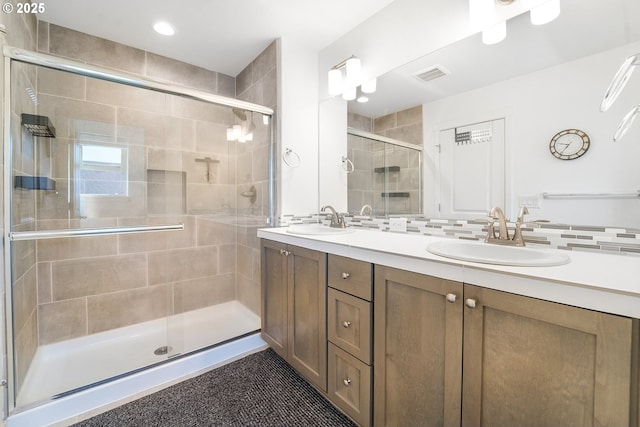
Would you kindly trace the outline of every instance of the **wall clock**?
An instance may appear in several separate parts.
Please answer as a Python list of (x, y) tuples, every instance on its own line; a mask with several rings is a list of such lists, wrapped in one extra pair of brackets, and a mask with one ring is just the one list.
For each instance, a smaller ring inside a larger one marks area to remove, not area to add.
[(590, 137), (584, 132), (577, 129), (567, 129), (557, 133), (550, 141), (549, 148), (552, 155), (561, 160), (571, 160), (579, 158), (586, 153), (590, 145)]

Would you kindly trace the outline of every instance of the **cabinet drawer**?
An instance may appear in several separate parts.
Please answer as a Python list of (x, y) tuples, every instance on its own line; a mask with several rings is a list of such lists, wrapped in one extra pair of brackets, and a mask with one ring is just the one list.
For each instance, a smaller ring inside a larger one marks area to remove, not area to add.
[(342, 291), (366, 300), (371, 301), (372, 297), (372, 268), (370, 263), (330, 254), (328, 255), (328, 286)]
[(328, 346), (328, 392), (330, 400), (360, 425), (364, 427), (369, 427), (371, 420), (371, 407), (370, 403), (371, 395), (371, 367), (365, 364), (351, 355), (330, 343)]
[(367, 364), (371, 363), (371, 338), (372, 310), (371, 303), (348, 294), (329, 288), (328, 293), (328, 340), (338, 346), (350, 353)]

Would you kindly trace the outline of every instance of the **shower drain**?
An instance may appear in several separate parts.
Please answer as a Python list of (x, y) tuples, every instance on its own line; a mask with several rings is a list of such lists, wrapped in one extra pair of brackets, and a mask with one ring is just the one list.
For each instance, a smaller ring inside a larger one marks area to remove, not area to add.
[(154, 351), (155, 356), (156, 355), (166, 355), (171, 349), (171, 347), (169, 346), (162, 346), (158, 348)]

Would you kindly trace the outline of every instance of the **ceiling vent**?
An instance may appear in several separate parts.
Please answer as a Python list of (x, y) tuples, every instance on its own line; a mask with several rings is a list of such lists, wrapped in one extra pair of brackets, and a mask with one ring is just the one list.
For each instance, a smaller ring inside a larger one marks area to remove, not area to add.
[(417, 78), (423, 81), (427, 82), (450, 74), (450, 72), (445, 68), (439, 65), (435, 65), (425, 69), (412, 74)]

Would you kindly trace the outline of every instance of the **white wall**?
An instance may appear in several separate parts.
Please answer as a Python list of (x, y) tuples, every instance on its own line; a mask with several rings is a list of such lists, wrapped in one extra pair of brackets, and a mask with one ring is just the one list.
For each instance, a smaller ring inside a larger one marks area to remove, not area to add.
[(319, 183), (319, 204), (324, 205), (330, 205), (340, 212), (348, 212), (348, 175), (341, 162), (342, 156), (347, 156), (347, 102), (338, 97), (321, 102), (319, 108), (319, 119), (322, 124), (319, 129), (319, 143), (322, 148), (319, 153), (318, 162), (323, 171), (322, 178)]
[[(280, 65), (278, 111), (280, 126), (278, 130), (280, 144), (278, 160), (279, 176), (278, 200), (280, 214), (308, 214), (318, 211), (318, 104), (317, 85), (318, 79), (317, 70), (318, 52), (310, 49), (289, 38), (280, 38)], [(300, 156), (300, 167), (293, 168), (283, 164), (282, 155), (288, 147)]]
[[(618, 68), (627, 56), (640, 51), (640, 42), (629, 45), (432, 103), (423, 105), (425, 140), (425, 177), (433, 173), (432, 166), (436, 158), (434, 147), (438, 130), (501, 117), (506, 117), (506, 154), (508, 191), (512, 201), (506, 208), (512, 219), (517, 211), (520, 196), (540, 195), (544, 193), (587, 193), (634, 192), (640, 189), (640, 123), (636, 123), (621, 142), (613, 143), (612, 136), (620, 120), (633, 106), (640, 103), (640, 76), (634, 75), (623, 93), (611, 109), (604, 114), (599, 111), (602, 96)], [(640, 226), (640, 204), (637, 199), (563, 200), (543, 199), (541, 209), (530, 209), (532, 219), (549, 219), (559, 223)], [(582, 158), (569, 161), (558, 160), (551, 155), (548, 148), (550, 139), (559, 131), (575, 127), (584, 131), (591, 137), (591, 148)], [(431, 187), (425, 198), (425, 214), (434, 215), (432, 202), (436, 189)]]

